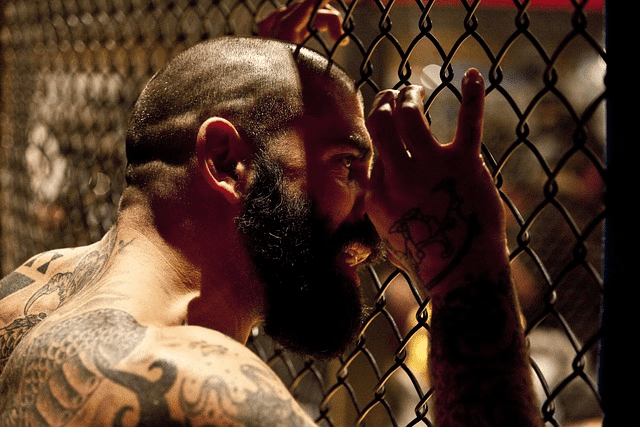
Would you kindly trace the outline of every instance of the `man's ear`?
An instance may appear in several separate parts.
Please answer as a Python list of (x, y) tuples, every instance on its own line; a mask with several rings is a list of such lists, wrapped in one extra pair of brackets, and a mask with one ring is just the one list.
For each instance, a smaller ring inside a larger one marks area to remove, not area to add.
[(199, 129), (196, 142), (196, 150), (199, 168), (209, 186), (220, 193), (230, 202), (235, 204), (242, 200), (238, 187), (239, 175), (244, 175), (245, 171), (244, 164), (248, 154), (248, 148), (240, 136), (234, 125), (225, 119), (218, 117), (212, 117), (203, 122)]

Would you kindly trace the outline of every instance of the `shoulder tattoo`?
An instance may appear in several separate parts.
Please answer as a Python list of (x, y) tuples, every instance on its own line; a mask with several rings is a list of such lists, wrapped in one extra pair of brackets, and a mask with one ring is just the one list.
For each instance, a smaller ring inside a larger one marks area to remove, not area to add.
[[(109, 239), (95, 250), (90, 252), (83, 256), (72, 271), (56, 273), (28, 299), (23, 309), (23, 316), (15, 319), (8, 325), (0, 329), (0, 373), (15, 347), (29, 331), (49, 314), (45, 312), (32, 312), (32, 308), (37, 301), (47, 295), (58, 294), (58, 306), (63, 304), (85, 286), (98, 280), (105, 270), (113, 250), (122, 250), (127, 244), (122, 241), (118, 242), (116, 247), (115, 233), (112, 233)], [(31, 278), (20, 272), (15, 271), (0, 281), (0, 300), (18, 291), (35, 282), (35, 279)], [(36, 255), (23, 265), (35, 269), (34, 275), (46, 273), (52, 261), (64, 257), (59, 252)], [(35, 262), (41, 259), (45, 259), (45, 263)]]
[(1, 378), (0, 425), (6, 426), (27, 424), (37, 426), (64, 425), (79, 412), (103, 379), (94, 366), (99, 362), (105, 365), (113, 366), (129, 355), (145, 336), (146, 328), (142, 326), (129, 314), (119, 310), (103, 309), (88, 312), (57, 322), (41, 331), (38, 335), (22, 343), (19, 349), (20, 357), (11, 358)]
[[(192, 372), (165, 357), (143, 357), (138, 363), (143, 363), (148, 375), (130, 371), (118, 364), (131, 354), (149, 331), (126, 312), (110, 309), (101, 309), (87, 312), (47, 326), (35, 337), (23, 342), (19, 349), (21, 357), (11, 359), (3, 375), (0, 387), (0, 426), (10, 426), (25, 423), (36, 426), (64, 425), (80, 414), (92, 395), (101, 384), (111, 384), (130, 390), (135, 397), (135, 404), (114, 402), (108, 423), (120, 427), (133, 418), (139, 426), (160, 425), (169, 426), (214, 425), (250, 425), (291, 427), (305, 425), (305, 419), (300, 413), (292, 396), (280, 385), (275, 383), (275, 376), (268, 368), (250, 362), (239, 365), (240, 378), (231, 376), (227, 373), (211, 370)], [(196, 354), (202, 353), (203, 357), (227, 356), (227, 348), (223, 345), (195, 341), (184, 345)]]

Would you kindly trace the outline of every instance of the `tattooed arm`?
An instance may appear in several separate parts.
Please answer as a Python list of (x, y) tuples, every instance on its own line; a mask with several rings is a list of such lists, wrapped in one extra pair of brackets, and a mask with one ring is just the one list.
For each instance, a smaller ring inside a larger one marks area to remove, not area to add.
[(0, 425), (32, 425), (37, 426), (60, 425), (77, 426), (94, 425), (133, 426), (310, 426), (314, 425), (275, 375), (255, 354), (239, 343), (217, 332), (197, 327), (148, 327), (140, 324), (127, 312), (115, 309), (95, 309), (53, 321), (49, 319), (42, 322), (36, 335), (29, 335), (18, 347), (21, 357), (11, 358), (4, 373), (0, 377)]
[(366, 123), (381, 156), (373, 169), (367, 212), (387, 244), (389, 257), (397, 266), (406, 270), (429, 294), (433, 305), (430, 364), (431, 379), (435, 392), (435, 420), (438, 427), (469, 426), (541, 426), (541, 418), (537, 413), (517, 301), (510, 276), (503, 210), (498, 193), (480, 155), (484, 100), (484, 86), (479, 72), (470, 69), (463, 80), (463, 95), (456, 136), (451, 144), (441, 145), (432, 135), (424, 115), (422, 88), (411, 86), (399, 91), (386, 91), (378, 95)]
[[(228, 337), (213, 331), (197, 327), (173, 327), (149, 332), (154, 348), (164, 348), (152, 364), (164, 363), (168, 369), (175, 365), (175, 379), (166, 383), (166, 397), (172, 419), (176, 421), (174, 425), (208, 425), (259, 426), (308, 427), (316, 425), (298, 404), (276, 374), (253, 353), (244, 346)], [(141, 410), (143, 410), (143, 401), (139, 400)], [(119, 381), (117, 372), (114, 381)]]

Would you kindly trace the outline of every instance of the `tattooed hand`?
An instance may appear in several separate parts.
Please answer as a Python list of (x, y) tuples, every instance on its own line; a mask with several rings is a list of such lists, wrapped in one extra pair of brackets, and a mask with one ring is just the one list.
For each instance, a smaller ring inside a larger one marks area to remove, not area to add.
[(446, 283), (445, 289), (458, 283), (457, 277), (463, 278), (467, 271), (477, 272), (489, 264), (495, 264), (495, 275), (503, 270), (507, 262), (504, 232), (504, 215), (498, 193), (480, 155), (484, 100), (484, 83), (477, 70), (471, 69), (465, 75), (462, 86), (463, 99), (459, 114), (457, 132), (453, 142), (445, 145), (439, 143), (432, 134), (423, 110), (423, 89), (419, 86), (409, 86), (400, 91), (383, 91), (377, 97), (367, 121), (367, 126), (379, 153), (379, 158), (373, 169), (367, 209), (368, 214), (388, 246), (390, 258), (396, 265), (410, 272), (432, 292), (439, 284)]
[(451, 144), (441, 145), (431, 133), (423, 111), (423, 93), (420, 87), (411, 86), (399, 91), (387, 91), (379, 94), (367, 122), (370, 133), (379, 150), (379, 159), (372, 172), (367, 212), (387, 244), (392, 261), (412, 274), (430, 293), (432, 307), (429, 366), (436, 404), (434, 411), (435, 423), (441, 427), (498, 426), (541, 426), (541, 420), (537, 413), (522, 330), (519, 323), (519, 310), (509, 272), (504, 219), (500, 198), (480, 155), (484, 100), (484, 87), (480, 73), (470, 69), (463, 80), (462, 99), (456, 136)]

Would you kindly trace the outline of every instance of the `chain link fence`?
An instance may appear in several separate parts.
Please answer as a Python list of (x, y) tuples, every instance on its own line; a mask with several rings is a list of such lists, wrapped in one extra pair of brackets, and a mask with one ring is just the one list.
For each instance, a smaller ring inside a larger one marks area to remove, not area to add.
[[(535, 1), (421, 1), (338, 1), (332, 4), (342, 12), (347, 46), (340, 47), (313, 31), (305, 44), (332, 58), (352, 75), (363, 92), (367, 106), (379, 89), (397, 88), (410, 83), (423, 84), (430, 92), (425, 105), (435, 134), (444, 142), (452, 137), (460, 96), (460, 79), (471, 65), (481, 70), (487, 81), (487, 112), (483, 152), (508, 211), (512, 267), (524, 315), (541, 414), (549, 425), (580, 426), (601, 425), (602, 406), (596, 383), (597, 348), (601, 333), (599, 318), (603, 286), (600, 270), (604, 216), (605, 68), (602, 2), (566, 0), (554, 8), (538, 8)], [(172, 56), (199, 41), (224, 34), (255, 34), (257, 21), (280, 5), (270, 0), (5, 0), (0, 17), (1, 62), (0, 167), (0, 274), (5, 275), (33, 254), (57, 247), (85, 245), (99, 239), (114, 223), (117, 203), (124, 186), (124, 136), (130, 108), (147, 80)], [(284, 352), (255, 328), (249, 344), (280, 375), (293, 394), (323, 426), (365, 426), (432, 425), (430, 407), (432, 395), (424, 366), (429, 336), (429, 302), (402, 272), (383, 264), (362, 274), (370, 314), (357, 342), (349, 352), (335, 362), (321, 363)]]

